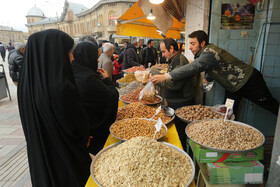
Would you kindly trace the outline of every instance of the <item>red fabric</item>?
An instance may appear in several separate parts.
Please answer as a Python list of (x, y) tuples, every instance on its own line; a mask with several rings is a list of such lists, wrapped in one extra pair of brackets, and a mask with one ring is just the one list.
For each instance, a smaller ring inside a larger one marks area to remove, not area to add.
[(117, 75), (120, 74), (121, 69), (122, 65), (123, 64), (119, 64), (119, 62), (115, 60), (114, 59), (113, 66), (113, 75)]

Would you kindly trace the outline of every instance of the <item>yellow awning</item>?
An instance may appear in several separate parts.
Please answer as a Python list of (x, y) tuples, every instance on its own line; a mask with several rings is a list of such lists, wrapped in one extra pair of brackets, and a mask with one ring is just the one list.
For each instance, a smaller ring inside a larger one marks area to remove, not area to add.
[[(157, 28), (151, 21), (147, 19), (144, 13), (140, 7), (139, 6), (137, 1), (133, 6), (129, 9), (118, 19), (117, 30), (117, 35), (134, 36), (145, 37), (154, 38), (158, 38), (163, 39), (163, 37), (158, 33)], [(166, 37), (170, 37), (176, 39), (180, 39), (180, 31), (185, 29), (183, 22), (181, 24), (178, 20), (173, 17), (173, 24), (171, 28), (169, 28), (169, 29), (165, 35)]]

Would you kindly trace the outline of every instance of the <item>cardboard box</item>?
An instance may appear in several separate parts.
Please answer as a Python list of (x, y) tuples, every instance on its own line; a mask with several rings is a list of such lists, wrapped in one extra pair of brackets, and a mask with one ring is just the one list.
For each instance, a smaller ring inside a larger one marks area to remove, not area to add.
[(202, 163), (198, 162), (198, 164), (204, 176), (208, 181), (211, 184), (259, 184), (263, 183), (263, 178), (264, 166), (258, 161), (246, 161), (242, 162), (238, 162), (216, 163)]
[(196, 160), (197, 160), (202, 163), (222, 162), (233, 162), (237, 161), (238, 162), (242, 161), (261, 160), (263, 159), (263, 146), (260, 147), (256, 149), (250, 151), (237, 153), (224, 153), (211, 150), (204, 148), (197, 144), (191, 140), (189, 140), (189, 144), (195, 156)]

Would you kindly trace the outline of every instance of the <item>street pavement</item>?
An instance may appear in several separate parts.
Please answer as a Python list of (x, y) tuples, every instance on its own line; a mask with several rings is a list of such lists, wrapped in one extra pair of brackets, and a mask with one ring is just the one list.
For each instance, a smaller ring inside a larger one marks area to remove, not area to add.
[[(5, 62), (3, 62), (0, 56), (0, 64), (3, 64), (8, 82), (8, 86), (10, 90), (11, 96), (11, 102), (9, 97), (0, 99), (0, 187), (32, 187), (31, 183), (27, 156), (26, 143), (19, 115), (17, 99), (17, 88), (12, 81), (9, 75), (7, 57)], [(2, 72), (2, 68), (0, 66), (0, 72)], [(1, 91), (3, 91), (3, 87), (0, 87)], [(8, 57), (8, 51), (6, 54)]]

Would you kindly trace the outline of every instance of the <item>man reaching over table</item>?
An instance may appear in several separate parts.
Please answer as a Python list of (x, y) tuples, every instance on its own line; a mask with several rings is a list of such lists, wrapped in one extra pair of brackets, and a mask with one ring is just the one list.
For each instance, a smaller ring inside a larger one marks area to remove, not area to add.
[(209, 43), (208, 35), (203, 31), (199, 30), (194, 32), (189, 35), (189, 42), (190, 46), (189, 48), (195, 56), (195, 60), (191, 63), (174, 70), (172, 72), (162, 75), (156, 75), (151, 77), (152, 82), (155, 84), (168, 80), (172, 80), (174, 81), (190, 77), (198, 73), (205, 71), (207, 80), (213, 79), (226, 89), (225, 97), (230, 98), (235, 100), (234, 113), (237, 114), (239, 104), (242, 97), (244, 97), (250, 100), (278, 116), (279, 102), (273, 98), (266, 85), (261, 73), (253, 67), (241, 61), (226, 51), (214, 45)]
[[(174, 109), (174, 110), (180, 107), (191, 105), (194, 105), (193, 93), (192, 80), (190, 76), (189, 78), (177, 80), (175, 81), (171, 80), (167, 80), (159, 84), (161, 88), (161, 95), (168, 101), (168, 106)], [(163, 56), (168, 60), (168, 64), (167, 72), (171, 72), (176, 69), (190, 63), (189, 62), (186, 57), (179, 52), (177, 43), (174, 39), (170, 38), (165, 38), (160, 44), (160, 49)], [(186, 135), (185, 130), (186, 124), (181, 121), (180, 119), (176, 118), (175, 121), (176, 128), (178, 132), (180, 140), (181, 140), (184, 150), (186, 150)]]

